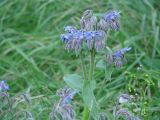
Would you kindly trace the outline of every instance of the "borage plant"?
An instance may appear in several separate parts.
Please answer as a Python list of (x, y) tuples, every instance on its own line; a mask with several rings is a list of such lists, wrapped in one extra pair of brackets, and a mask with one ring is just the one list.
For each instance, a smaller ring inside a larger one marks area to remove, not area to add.
[(0, 80), (0, 120), (28, 120), (32, 120), (34, 119), (32, 113), (29, 108), (31, 105), (31, 98), (28, 94), (28, 93), (17, 94), (14, 96), (11, 95), (9, 91), (10, 89), (10, 88), (6, 82), (4, 81), (6, 80), (2, 80), (1, 82)]
[[(115, 65), (115, 67), (120, 68), (125, 60), (125, 58), (124, 54), (130, 50), (131, 48), (127, 47), (119, 50), (112, 53), (110, 49), (105, 45), (107, 37), (107, 33), (109, 30), (118, 31), (120, 26), (119, 24), (119, 20), (120, 12), (116, 11), (111, 11), (106, 13), (99, 16), (95, 16), (92, 11), (93, 10), (86, 10), (83, 14), (81, 18), (80, 23), (81, 28), (79, 29), (76, 28), (72, 26), (68, 26), (64, 27), (66, 33), (61, 35), (61, 39), (62, 41), (65, 45), (66, 50), (71, 51), (75, 51), (76, 54), (80, 60), (83, 73), (83, 77), (79, 76), (81, 75), (73, 74), (64, 76), (64, 80), (67, 84), (68, 86), (77, 91), (78, 89), (79, 93), (82, 97), (84, 105), (83, 114), (83, 120), (94, 119), (96, 120), (105, 117), (105, 113), (101, 113), (100, 108), (97, 103), (94, 94), (94, 90), (96, 87), (96, 82), (94, 78), (94, 69), (96, 61), (95, 60), (96, 54), (100, 52), (101, 51), (106, 51), (102, 53), (106, 53), (107, 50), (108, 62), (111, 65), (113, 61)], [(73, 119), (73, 112), (71, 108), (68, 103), (63, 102), (65, 103), (60, 103), (66, 99), (70, 101), (73, 96), (72, 92), (68, 92), (68, 94), (63, 94), (63, 98), (62, 96), (60, 100), (61, 101), (58, 105), (57, 110), (60, 108), (68, 109), (66, 111), (70, 111), (72, 115), (70, 115), (70, 120)], [(63, 109), (60, 115), (65, 116), (67, 112), (66, 112), (65, 113)], [(90, 54), (89, 66), (87, 63), (88, 54)]]

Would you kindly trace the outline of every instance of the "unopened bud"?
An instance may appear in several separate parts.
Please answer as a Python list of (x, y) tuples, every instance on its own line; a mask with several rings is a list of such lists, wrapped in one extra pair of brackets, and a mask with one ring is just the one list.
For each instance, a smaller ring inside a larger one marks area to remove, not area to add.
[(105, 20), (101, 19), (99, 22), (99, 26), (98, 24), (99, 29), (104, 31), (108, 30), (109, 26), (107, 22)]
[(85, 19), (90, 19), (93, 15), (93, 11), (91, 10), (86, 10), (83, 14), (82, 18), (83, 17)]
[(82, 17), (80, 21), (81, 29), (85, 29), (85, 25), (86, 27), (85, 22), (85, 21), (83, 17)]
[(91, 19), (91, 23), (94, 27), (97, 23), (97, 19), (96, 16), (92, 16)]

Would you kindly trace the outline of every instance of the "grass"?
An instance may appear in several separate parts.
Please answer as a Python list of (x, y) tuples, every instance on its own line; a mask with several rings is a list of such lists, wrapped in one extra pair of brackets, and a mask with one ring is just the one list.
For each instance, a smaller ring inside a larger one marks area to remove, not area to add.
[[(100, 68), (96, 68), (95, 78), (98, 82), (98, 86), (95, 91), (96, 98), (103, 110), (111, 117), (111, 110), (115, 104), (114, 102), (119, 94), (127, 92), (134, 95), (137, 94), (139, 98), (137, 102), (138, 106), (141, 108), (140, 115), (145, 120), (159, 120), (160, 116), (159, 112), (160, 108), (160, 83), (159, 79), (160, 75), (160, 37), (159, 33), (160, 19), (160, 2), (157, 0), (136, 0), (132, 1), (124, 0), (116, 1), (118, 0), (104, 0), (100, 1), (96, 0), (69, 0), (65, 1), (59, 0), (1, 0), (0, 3), (0, 80), (6, 80), (10, 88), (9, 92), (11, 96), (17, 96), (18, 100), (16, 114), (25, 113), (29, 114), (32, 119), (45, 120), (49, 118), (49, 114), (51, 111), (54, 104), (58, 99), (55, 94), (56, 90), (64, 86), (63, 76), (66, 74), (78, 72), (82, 72), (79, 66), (80, 62), (73, 53), (68, 53), (60, 41), (60, 36), (63, 32), (63, 27), (66, 25), (75, 25), (79, 28), (79, 19), (85, 9), (91, 9), (96, 13), (103, 12), (112, 9), (122, 11), (121, 22), (121, 29), (118, 33), (111, 32), (108, 36), (107, 45), (113, 49), (115, 49), (126, 46), (130, 46), (133, 48), (131, 53), (127, 57), (128, 63), (120, 70), (113, 69), (111, 80), (109, 82), (109, 74), (103, 74), (108, 72), (100, 64)], [(31, 101), (31, 103), (25, 103), (21, 95), (26, 93)], [(105, 56), (99, 55), (96, 59), (97, 63), (101, 59), (105, 60)], [(0, 114), (0, 118), (6, 120), (8, 119), (8, 114), (4, 115)], [(81, 119), (81, 109), (77, 109), (78, 119)], [(77, 105), (81, 108), (81, 102), (76, 96)], [(25, 119), (23, 116), (17, 119)]]

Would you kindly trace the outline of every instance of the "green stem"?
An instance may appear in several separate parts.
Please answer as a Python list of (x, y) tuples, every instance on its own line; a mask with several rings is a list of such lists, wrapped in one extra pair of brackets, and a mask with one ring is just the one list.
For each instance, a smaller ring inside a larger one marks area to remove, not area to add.
[(80, 53), (80, 59), (82, 68), (84, 79), (85, 80), (87, 80), (87, 76), (85, 67), (83, 57), (82, 50)]
[[(83, 57), (82, 50), (80, 54), (80, 59), (83, 72), (84, 80), (87, 80), (87, 76), (85, 67)], [(88, 120), (89, 115), (89, 111), (87, 106), (84, 107), (83, 116), (83, 120)]]
[(92, 49), (90, 53), (91, 54), (90, 63), (90, 69), (89, 76), (89, 80), (92, 80), (93, 78), (94, 71), (94, 67), (95, 55), (95, 49)]
[[(90, 65), (89, 76), (89, 80), (92, 80), (93, 79), (94, 67), (95, 54), (95, 50), (93, 48), (90, 52), (91, 57), (90, 58)], [(87, 106), (85, 106), (84, 109), (83, 116), (83, 120), (88, 120), (89, 118), (89, 110)]]
[(83, 116), (83, 120), (88, 120), (89, 116), (89, 111), (87, 106), (84, 107)]
[[(87, 75), (85, 67), (83, 58), (83, 54), (81, 50), (80, 57), (80, 59), (83, 72), (84, 80), (87, 80)], [(85, 106), (84, 109), (83, 116), (83, 120), (88, 120), (89, 115), (89, 111), (87, 106)]]

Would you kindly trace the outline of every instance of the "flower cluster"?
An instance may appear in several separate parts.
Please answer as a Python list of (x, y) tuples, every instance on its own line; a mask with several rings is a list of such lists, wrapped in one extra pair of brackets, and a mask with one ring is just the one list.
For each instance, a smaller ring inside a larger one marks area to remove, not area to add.
[(4, 82), (6, 81), (1, 81), (0, 84), (0, 91), (8, 91), (9, 90), (9, 86)]
[(107, 30), (110, 28), (114, 30), (118, 30), (119, 26), (118, 17), (119, 19), (119, 12), (115, 12), (115, 11), (104, 14), (102, 18), (98, 21), (96, 16), (93, 16), (93, 11), (91, 10), (86, 10), (83, 14), (80, 21), (81, 29), (79, 30), (74, 27), (70, 26), (67, 26), (63, 29), (67, 32), (66, 33), (61, 35), (61, 40), (64, 44), (65, 42), (65, 48), (68, 50), (74, 50), (80, 52), (83, 45), (83, 43), (87, 46), (89, 50), (94, 49), (96, 49), (97, 53), (100, 49), (104, 48), (105, 44), (106, 34)]
[(62, 43), (63, 41), (66, 45), (65, 48), (69, 50), (77, 50), (75, 51), (79, 50), (77, 51), (81, 50), (81, 48), (84, 41), (86, 43), (89, 50), (91, 50), (93, 48), (97, 49), (95, 50), (98, 51), (102, 48), (104, 47), (105, 34), (104, 31), (85, 31), (73, 30), (71, 31), (67, 31), (67, 33), (62, 35), (61, 36)]
[(112, 63), (113, 62), (114, 62), (116, 67), (118, 68), (122, 67), (122, 63), (126, 60), (125, 57), (125, 53), (131, 50), (131, 48), (129, 47), (127, 47), (120, 50), (116, 51), (115, 51), (113, 55), (109, 54), (111, 55), (108, 55), (108, 61), (111, 65)]
[(52, 117), (54, 119), (58, 118), (66, 120), (73, 120), (75, 117), (75, 113), (73, 108), (71, 104), (70, 103), (73, 98), (78, 91), (77, 90), (73, 91), (72, 90), (72, 89), (66, 87), (57, 91), (57, 95), (61, 98), (60, 99), (57, 105), (55, 106)]

